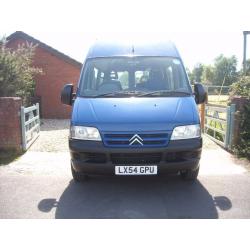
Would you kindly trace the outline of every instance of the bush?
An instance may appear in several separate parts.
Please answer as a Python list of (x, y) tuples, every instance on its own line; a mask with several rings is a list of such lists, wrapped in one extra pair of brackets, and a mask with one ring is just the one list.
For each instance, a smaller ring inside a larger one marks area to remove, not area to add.
[(250, 76), (244, 76), (240, 78), (238, 82), (234, 83), (231, 88), (230, 97), (231, 98), (234, 96), (240, 96), (244, 97), (246, 101), (239, 115), (240, 123), (240, 131), (238, 140), (237, 145), (234, 145), (234, 151), (237, 155), (241, 156), (246, 157), (250, 160)]
[(232, 84), (230, 90), (230, 97), (235, 96), (240, 96), (250, 98), (250, 76), (242, 76), (237, 82)]
[(6, 47), (6, 40), (2, 39), (0, 42), (0, 97), (9, 97), (16, 96), (21, 97), (25, 105), (30, 105), (30, 97), (34, 96), (35, 84), (34, 78), (36, 74), (41, 74), (42, 70), (38, 68), (32, 66), (33, 58), (36, 46), (27, 43), (19, 46), (16, 50), (12, 50)]

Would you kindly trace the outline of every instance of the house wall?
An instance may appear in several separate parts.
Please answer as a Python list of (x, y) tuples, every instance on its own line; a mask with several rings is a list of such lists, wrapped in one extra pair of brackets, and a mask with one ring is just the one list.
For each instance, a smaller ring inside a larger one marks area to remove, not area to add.
[[(36, 76), (36, 87), (35, 91), (36, 95), (41, 98), (41, 114), (42, 118), (53, 119), (57, 118), (62, 119), (66, 119), (70, 118), (71, 111), (71, 107), (61, 104), (60, 99), (61, 90), (66, 83), (73, 83), (75, 88), (76, 87), (80, 74), (80, 67), (77, 66), (63, 60), (63, 59), (56, 56), (52, 54), (48, 51), (38, 46), (35, 53), (34, 60), (34, 66), (38, 67), (43, 69), (43, 75)], [(13, 48), (17, 48), (18, 45), (27, 42), (19, 38), (14, 40), (12, 40), (8, 43), (8, 47)]]

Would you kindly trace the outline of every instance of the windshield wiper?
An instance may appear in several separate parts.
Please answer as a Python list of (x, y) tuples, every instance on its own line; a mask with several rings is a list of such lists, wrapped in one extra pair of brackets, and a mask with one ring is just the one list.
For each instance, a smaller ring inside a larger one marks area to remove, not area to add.
[(158, 90), (160, 91), (156, 91), (144, 93), (140, 95), (138, 95), (139, 97), (150, 96), (181, 96), (179, 95), (184, 96), (190, 96), (191, 94), (192, 93), (181, 91), (174, 91)]
[(135, 91), (121, 91), (105, 93), (93, 96), (94, 98), (107, 97), (120, 97), (135, 96), (139, 97), (154, 96), (190, 96), (191, 94), (192, 93), (181, 91), (169, 91), (163, 90), (148, 92), (143, 91), (139, 91), (133, 90)]
[(146, 94), (146, 92), (136, 91), (116, 91), (118, 92), (113, 92), (101, 94), (93, 96), (95, 98), (103, 97), (107, 97), (120, 96), (118, 97), (127, 96), (137, 96), (141, 95)]

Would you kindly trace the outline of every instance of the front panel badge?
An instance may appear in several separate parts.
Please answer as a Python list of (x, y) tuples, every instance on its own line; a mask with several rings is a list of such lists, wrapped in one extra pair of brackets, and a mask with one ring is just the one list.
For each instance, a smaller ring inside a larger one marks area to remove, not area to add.
[(129, 145), (134, 145), (139, 144), (143, 146), (143, 139), (137, 134), (136, 134), (128, 141), (130, 142)]

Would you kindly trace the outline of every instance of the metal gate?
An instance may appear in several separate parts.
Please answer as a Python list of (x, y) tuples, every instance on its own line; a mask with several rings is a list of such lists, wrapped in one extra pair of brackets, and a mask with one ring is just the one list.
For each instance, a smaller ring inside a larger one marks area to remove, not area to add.
[(235, 104), (231, 104), (231, 105), (226, 107), (224, 106), (208, 104), (205, 107), (205, 118), (204, 131), (207, 136), (214, 141), (220, 145), (227, 149), (231, 149), (232, 148), (233, 138), (234, 124), (234, 120), (235, 108), (236, 110)]
[(24, 108), (26, 107), (21, 107), (21, 118), (22, 138), (22, 146), (24, 151), (26, 151), (38, 137), (40, 132), (40, 126), (39, 109), (39, 105), (37, 102), (37, 104), (30, 107)]

